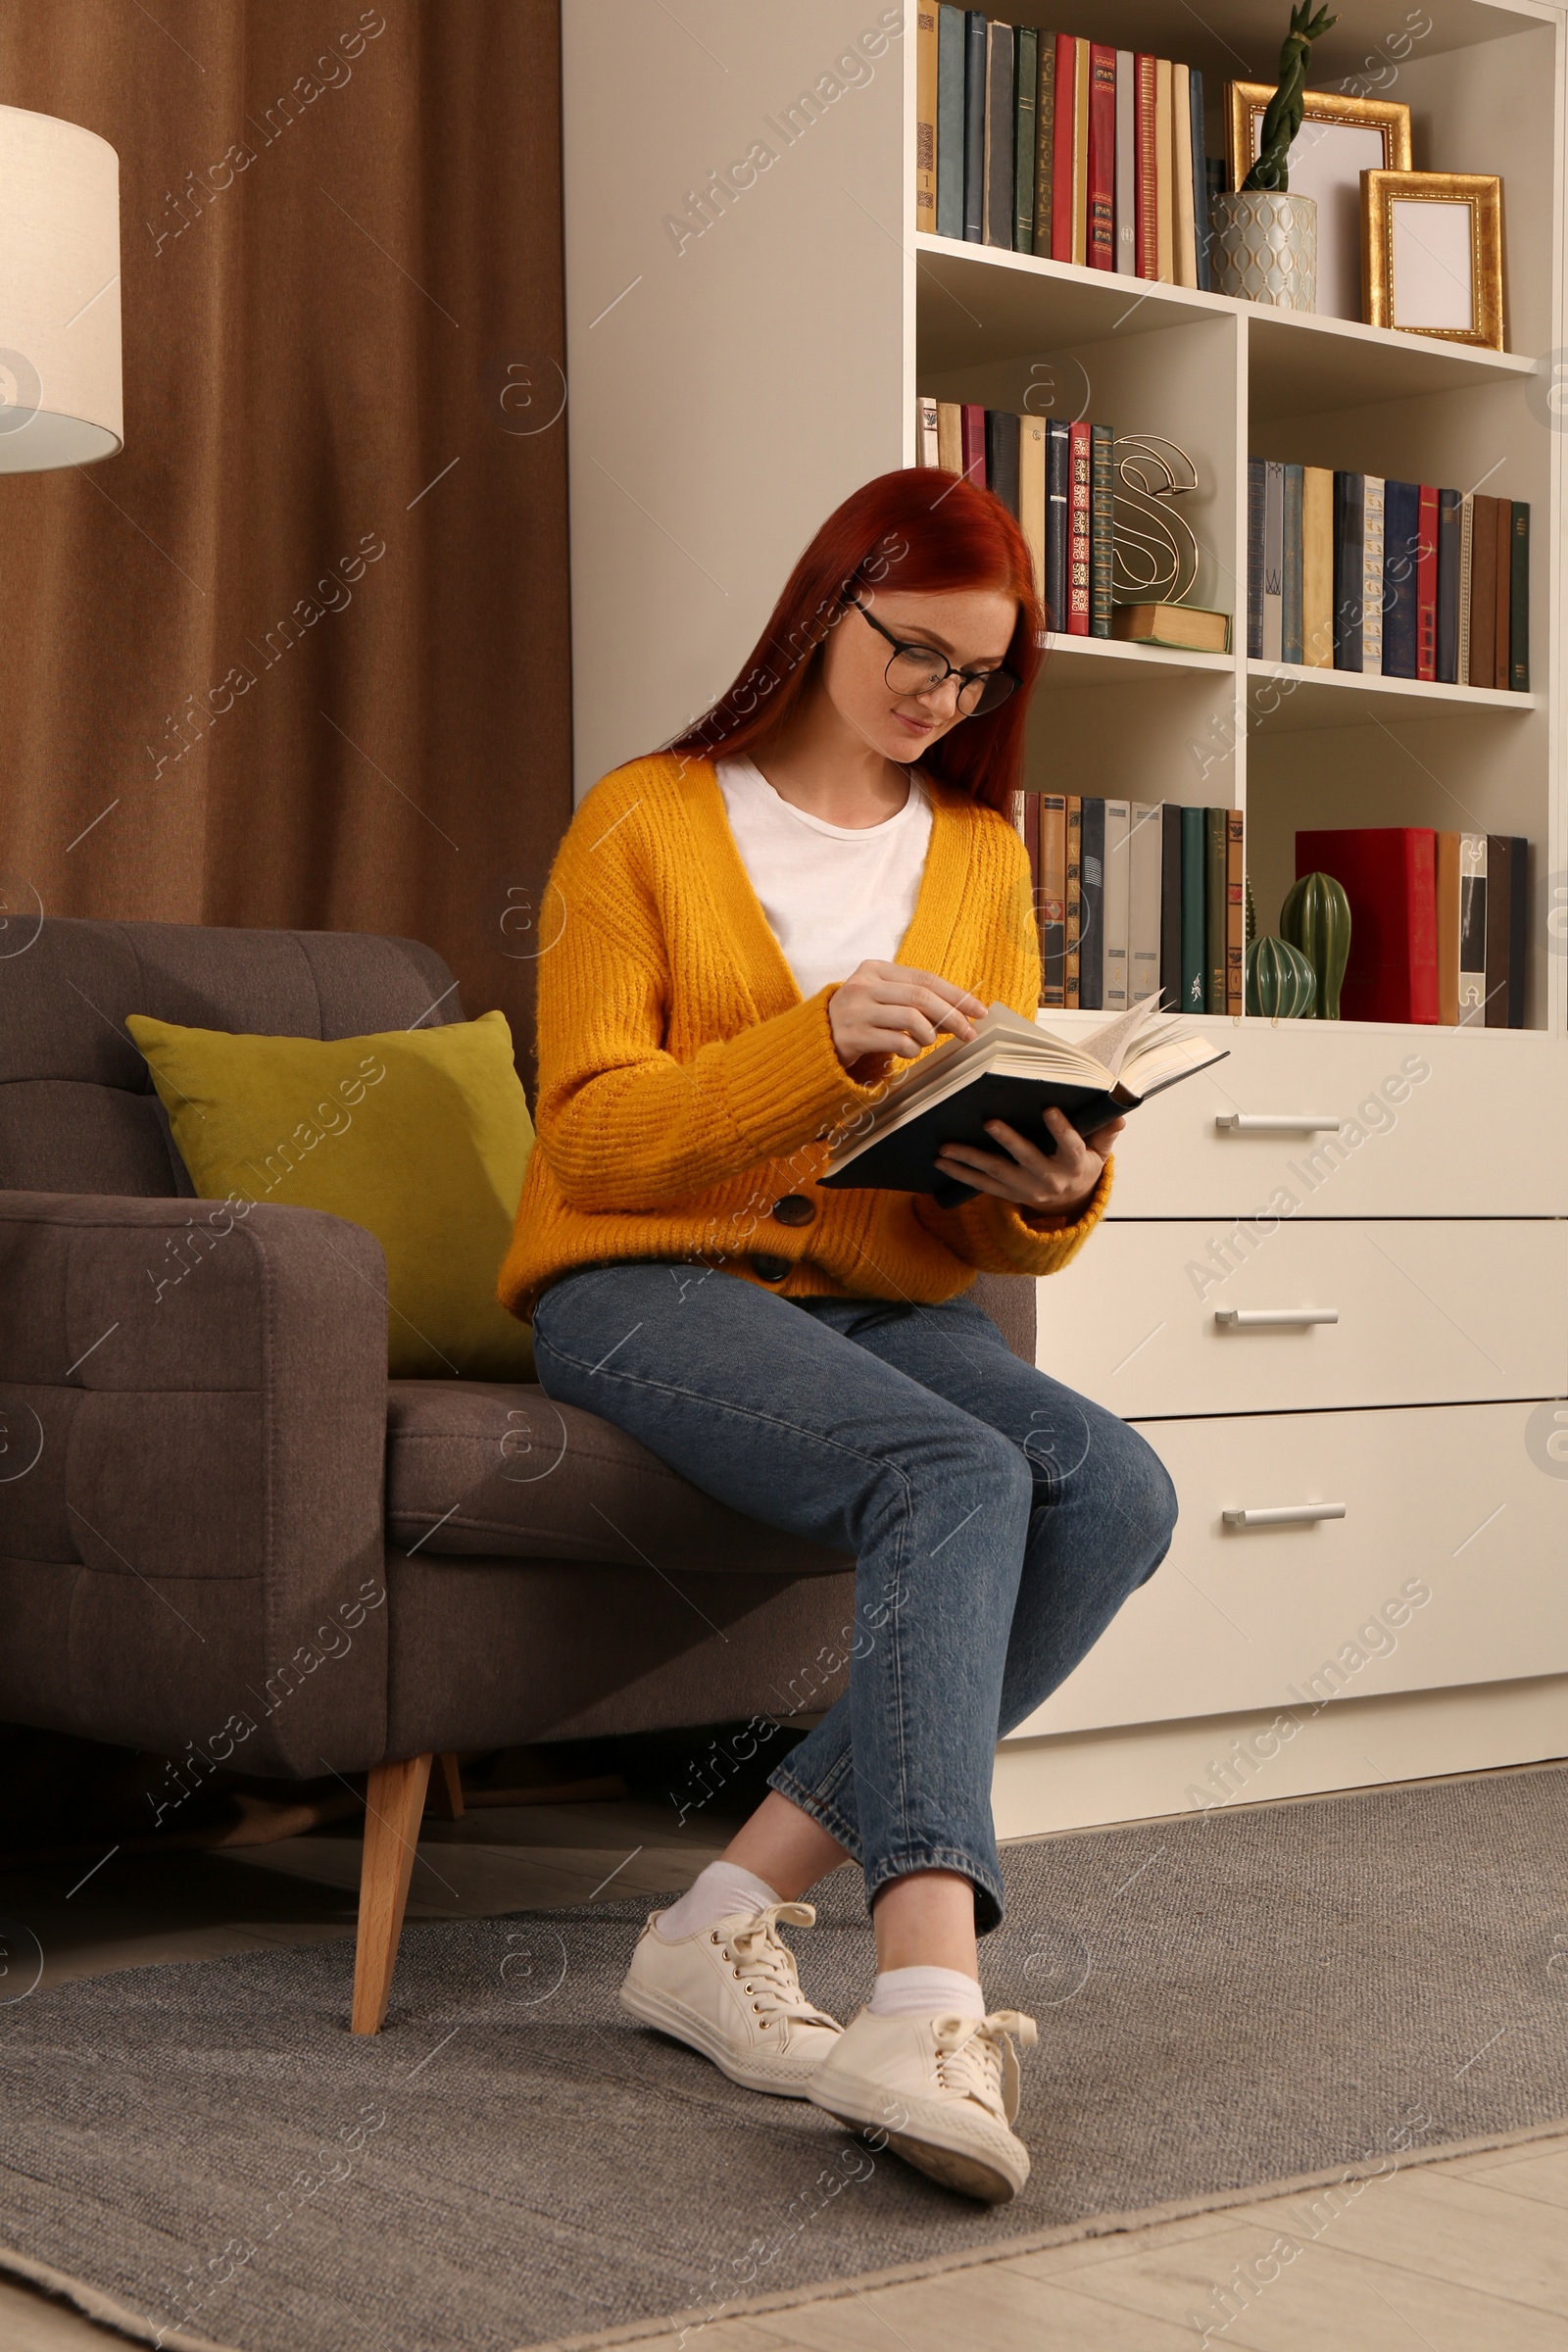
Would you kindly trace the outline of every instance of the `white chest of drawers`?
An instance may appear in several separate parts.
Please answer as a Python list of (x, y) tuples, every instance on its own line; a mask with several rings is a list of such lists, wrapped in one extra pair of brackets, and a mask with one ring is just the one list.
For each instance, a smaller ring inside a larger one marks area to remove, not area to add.
[[(1550, 1399), (1568, 1397), (1568, 1079), (1560, 1041), (1550, 1036), (1256, 1022), (1228, 1027), (1229, 1058), (1143, 1107), (1127, 1122), (1107, 1219), (1069, 1269), (1039, 1285), (1037, 1359), (1042, 1368), (1136, 1424), (1172, 1471), (1182, 1509), (1172, 1552), (1085, 1661), (1018, 1736), (1036, 1738), (1568, 1673), (1568, 1459), (1561, 1434), (1548, 1453)], [(1391, 1634), (1379, 1612), (1404, 1590), (1407, 1625)]]

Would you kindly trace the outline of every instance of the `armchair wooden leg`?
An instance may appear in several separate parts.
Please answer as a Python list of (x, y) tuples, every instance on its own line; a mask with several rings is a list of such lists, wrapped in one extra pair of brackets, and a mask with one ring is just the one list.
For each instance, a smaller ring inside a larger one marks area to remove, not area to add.
[(381, 2029), (387, 2006), (432, 1759), (429, 1753), (377, 1766), (368, 1775), (351, 2030), (358, 2034), (373, 2034)]
[(438, 1820), (454, 1821), (464, 1817), (465, 1801), (457, 1755), (451, 1752), (442, 1752), (435, 1757), (429, 1787), (429, 1803)]

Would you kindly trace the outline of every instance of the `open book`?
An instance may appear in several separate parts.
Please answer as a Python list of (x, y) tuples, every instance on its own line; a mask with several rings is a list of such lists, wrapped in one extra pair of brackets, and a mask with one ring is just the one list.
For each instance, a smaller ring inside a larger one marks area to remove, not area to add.
[(1228, 1050), (1187, 1027), (1179, 1014), (1159, 1011), (1155, 994), (1077, 1042), (1065, 1040), (994, 1003), (967, 1043), (950, 1039), (908, 1066), (872, 1113), (867, 1129), (832, 1156), (820, 1181), (824, 1186), (926, 1192), (948, 1206), (972, 1197), (975, 1189), (940, 1174), (933, 1162), (943, 1144), (956, 1141), (995, 1152), (1003, 1148), (986, 1130), (985, 1121), (1000, 1117), (1050, 1156), (1056, 1149), (1043, 1113), (1054, 1105), (1085, 1136), (1178, 1081), (1225, 1057)]

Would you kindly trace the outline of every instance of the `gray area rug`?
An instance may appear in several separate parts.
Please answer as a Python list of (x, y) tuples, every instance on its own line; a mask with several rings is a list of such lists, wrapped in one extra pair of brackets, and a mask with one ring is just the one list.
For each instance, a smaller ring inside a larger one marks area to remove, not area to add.
[[(642, 1906), (625, 1903), (407, 1930), (386, 2033), (359, 2041), (346, 2032), (352, 1954), (346, 1942), (115, 1973), (0, 2007), (0, 2266), (74, 2288), (82, 2307), (155, 2342), (270, 2352), (507, 2352), (547, 2341), (589, 2344), (798, 2296), (827, 2282), (935, 2268), (1230, 2202), (1271, 2187), (1370, 2177), (1458, 2146), (1494, 2144), (1568, 2125), (1568, 1769), (1556, 1769), (1083, 1834), (1007, 1853), (1008, 1920), (983, 1949), (989, 1996), (1040, 2019), (1021, 2122), (1036, 2167), (1026, 2194), (1009, 2208), (974, 2209), (808, 2108), (741, 2091), (697, 2057), (625, 2020), (613, 2000)], [(795, 1935), (808, 1990), (845, 2014), (869, 1990), (869, 1942), (858, 1879), (844, 1870), (818, 1889), (819, 1926)]]

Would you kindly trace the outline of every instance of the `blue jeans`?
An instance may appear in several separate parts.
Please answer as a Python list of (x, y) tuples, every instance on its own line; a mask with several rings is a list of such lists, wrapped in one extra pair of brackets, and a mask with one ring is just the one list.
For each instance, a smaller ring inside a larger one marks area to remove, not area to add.
[(624, 1428), (695, 1486), (748, 1516), (851, 1555), (858, 1564), (849, 1690), (770, 1775), (770, 1785), (822, 1826), (862, 1865), (868, 1902), (885, 1883), (922, 1869), (952, 1870), (973, 1883), (980, 1933), (1000, 1923), (1003, 1892), (990, 1801), (995, 1745), (1057, 1688), (1166, 1554), (1177, 1515), (1173, 1485), (1152, 1447), (1120, 1420), (1014, 1356), (985, 1311), (962, 1295), (938, 1305), (820, 1297), (790, 1299), (720, 1271), (665, 1261), (617, 1262), (562, 1276), (539, 1298), (532, 1327), (538, 1377), (549, 1397), (582, 1406)]

